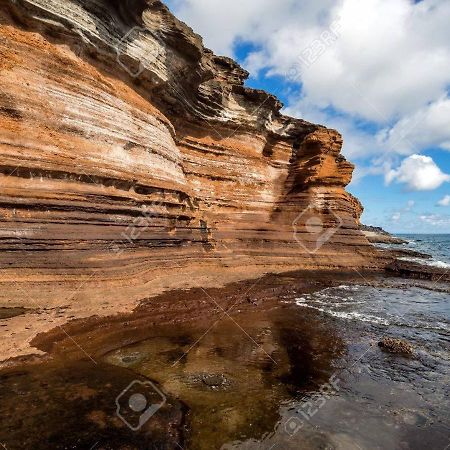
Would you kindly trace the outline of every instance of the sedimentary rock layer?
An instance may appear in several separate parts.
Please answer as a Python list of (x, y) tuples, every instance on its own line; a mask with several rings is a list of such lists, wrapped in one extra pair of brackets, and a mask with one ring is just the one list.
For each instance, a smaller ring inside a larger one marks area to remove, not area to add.
[(376, 254), (358, 228), (362, 205), (344, 189), (351, 179), (353, 166), (340, 155), (342, 140), (338, 132), (300, 120), (282, 116), (280, 102), (270, 94), (244, 86), (248, 73), (228, 58), (216, 56), (202, 45), (201, 37), (175, 18), (160, 1), (54, 0), (0, 0), (0, 275), (3, 302), (32, 306), (59, 306), (83, 301), (98, 309), (98, 304), (125, 304), (163, 288), (204, 283), (211, 273), (233, 273), (233, 278), (243, 278), (257, 272), (291, 270), (299, 268), (374, 267), (380, 264)]

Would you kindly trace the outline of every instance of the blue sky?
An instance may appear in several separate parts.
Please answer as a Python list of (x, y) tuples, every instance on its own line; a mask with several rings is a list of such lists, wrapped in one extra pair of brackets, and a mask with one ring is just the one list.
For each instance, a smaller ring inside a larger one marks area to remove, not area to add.
[(252, 74), (246, 85), (274, 93), (284, 102), (287, 114), (338, 129), (344, 136), (343, 154), (357, 166), (354, 179), (348, 190), (361, 200), (365, 208), (363, 223), (380, 226), (392, 232), (450, 233), (450, 26), (450, 3), (446, 0), (364, 0), (226, 0), (168, 0), (167, 4), (175, 14), (203, 36), (206, 45), (217, 53), (233, 57)]

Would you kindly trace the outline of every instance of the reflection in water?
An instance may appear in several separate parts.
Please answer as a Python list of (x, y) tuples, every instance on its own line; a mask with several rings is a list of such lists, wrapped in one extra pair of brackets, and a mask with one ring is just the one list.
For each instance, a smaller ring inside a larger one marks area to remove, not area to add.
[(49, 363), (36, 367), (32, 366), (3, 371), (0, 375), (0, 441), (7, 450), (52, 450), (75, 449), (79, 450), (100, 449), (108, 450), (177, 448), (177, 443), (182, 442), (182, 438), (177, 430), (182, 427), (184, 406), (179, 402), (169, 397), (159, 414), (149, 421), (137, 432), (130, 430), (116, 414), (115, 398), (133, 380), (137, 378), (131, 371), (101, 363), (95, 364), (90, 361), (79, 361), (75, 363)]
[(342, 343), (329, 327), (325, 327), (316, 320), (305, 321), (305, 314), (293, 311), (286, 314), (286, 308), (263, 313), (259, 312), (238, 316), (237, 319), (244, 332), (231, 320), (225, 318), (206, 334), (204, 326), (167, 327), (155, 330), (155, 336), (140, 343), (110, 353), (105, 359), (108, 363), (130, 368), (157, 381), (166, 392), (183, 400), (190, 410), (188, 419), (189, 433), (189, 448), (196, 449), (220, 448), (228, 442), (258, 439), (272, 432), (280, 419), (280, 405), (325, 382), (332, 372), (333, 361), (342, 351)]

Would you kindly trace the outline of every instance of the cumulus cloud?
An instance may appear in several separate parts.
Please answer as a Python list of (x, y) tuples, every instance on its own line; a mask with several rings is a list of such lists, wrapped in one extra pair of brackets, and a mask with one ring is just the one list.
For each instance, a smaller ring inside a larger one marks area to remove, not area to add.
[(439, 201), (438, 202), (438, 206), (444, 206), (442, 207), (450, 206), (450, 195), (446, 195)]
[[(446, 0), (424, 0), (417, 2), (408, 0), (286, 0), (176, 0), (175, 7), (177, 13), (204, 36), (208, 45), (218, 52), (232, 55), (234, 43), (241, 41), (250, 41), (258, 48), (248, 56), (247, 65), (254, 73), (263, 68), (274, 74), (286, 76), (299, 68), (298, 82), (302, 84), (305, 96), (315, 104), (334, 108), (380, 123), (387, 123), (421, 108), (445, 95), (450, 81), (450, 26), (450, 3)], [(336, 35), (337, 39), (330, 37), (330, 30)]]
[[(205, 44), (219, 54), (223, 54), (227, 56), (233, 56), (233, 48), (235, 43), (240, 40), (252, 41), (264, 45), (271, 34), (283, 27), (283, 23), (293, 15), (298, 17), (299, 10), (303, 10), (308, 16), (308, 10), (313, 9), (320, 10), (321, 6), (314, 9), (312, 1), (308, 1), (302, 6), (299, 0), (238, 0), (173, 0), (168, 3), (173, 5), (176, 15), (185, 21), (204, 37)], [(318, 3), (324, 3), (323, 7), (332, 6), (333, 0)], [(310, 14), (308, 20), (314, 20)]]
[(389, 171), (385, 178), (387, 185), (393, 182), (405, 184), (409, 190), (420, 191), (434, 190), (446, 182), (450, 181), (450, 175), (444, 173), (435, 163), (432, 158), (422, 155), (415, 154), (403, 160), (398, 169)]
[(418, 216), (420, 220), (425, 223), (431, 225), (435, 227), (446, 227), (450, 225), (450, 217), (436, 214), (426, 214), (424, 215)]
[(450, 98), (446, 95), (412, 114), (407, 115), (397, 122), (393, 127), (383, 129), (377, 136), (380, 146), (386, 147), (401, 154), (408, 154), (415, 149), (420, 149), (432, 147), (439, 147), (450, 150)]

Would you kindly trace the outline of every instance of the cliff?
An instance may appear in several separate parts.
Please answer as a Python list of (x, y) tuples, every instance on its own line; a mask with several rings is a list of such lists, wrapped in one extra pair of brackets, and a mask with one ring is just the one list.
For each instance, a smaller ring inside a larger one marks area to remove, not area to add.
[[(0, 246), (1, 302), (5, 305), (55, 308), (69, 305), (74, 316), (113, 312), (154, 292), (173, 287), (207, 285), (266, 272), (325, 268), (373, 268), (380, 265), (378, 255), (359, 229), (360, 203), (345, 190), (354, 168), (340, 153), (343, 140), (337, 131), (280, 114), (282, 105), (273, 95), (244, 86), (248, 73), (230, 59), (217, 56), (203, 46), (201, 38), (171, 14), (161, 2), (146, 0), (0, 0)], [(27, 340), (32, 331), (21, 336)], [(52, 317), (57, 325), (59, 315)]]

